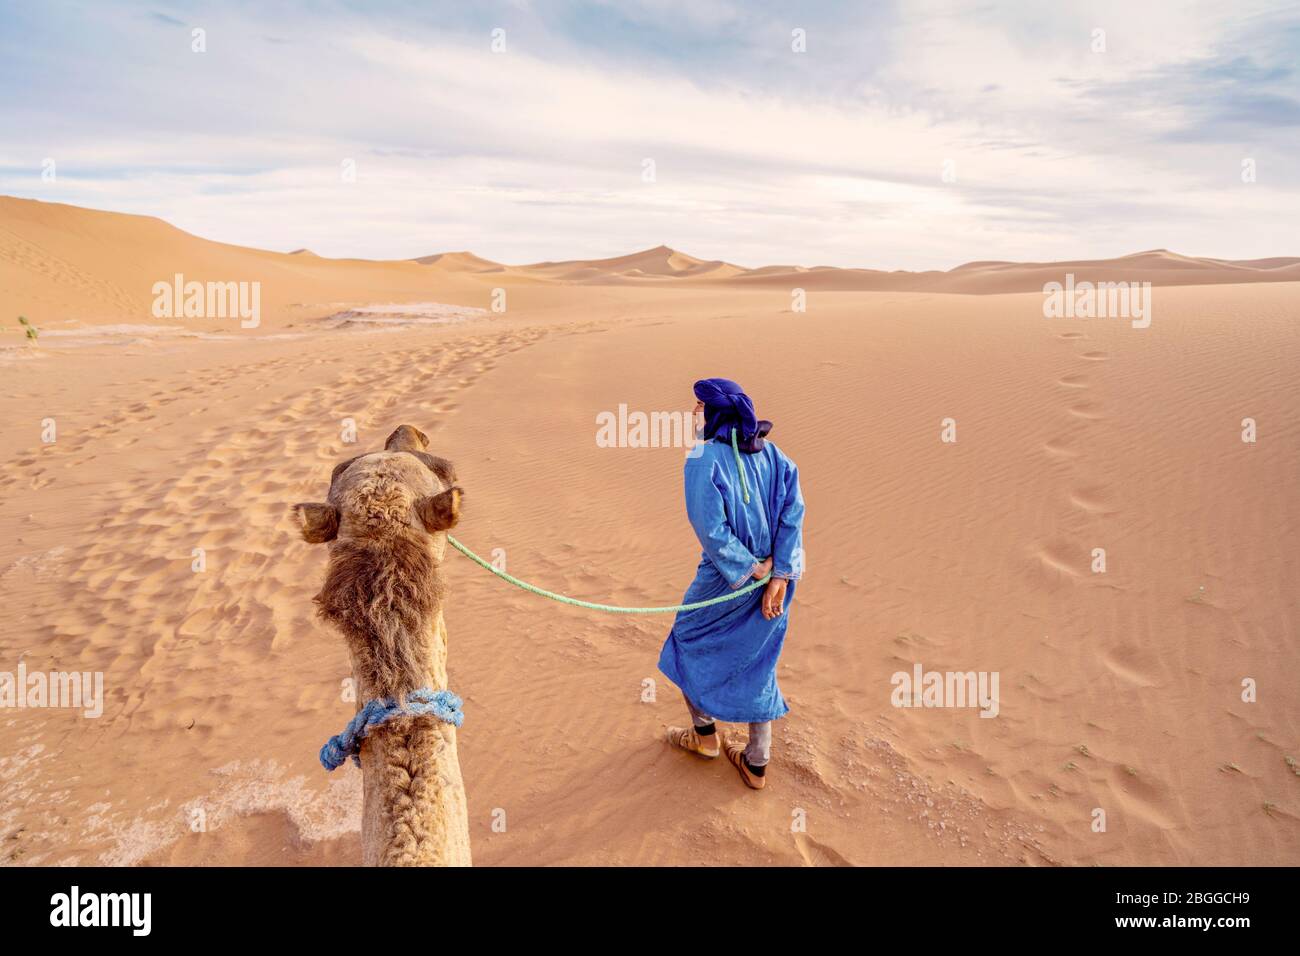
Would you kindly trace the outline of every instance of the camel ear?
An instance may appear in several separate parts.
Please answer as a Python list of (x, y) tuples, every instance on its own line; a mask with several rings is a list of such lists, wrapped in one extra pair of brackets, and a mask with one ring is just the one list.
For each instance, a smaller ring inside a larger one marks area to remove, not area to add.
[(303, 539), (310, 543), (324, 543), (335, 539), (338, 533), (339, 513), (334, 506), (322, 503), (301, 503), (293, 506), (294, 513), (299, 522)]
[(459, 487), (453, 487), (436, 495), (423, 497), (417, 500), (414, 505), (415, 511), (425, 529), (431, 533), (448, 530), (457, 524), (460, 517), (463, 492)]
[(446, 485), (454, 485), (457, 480), (457, 476), (454, 465), (448, 460), (423, 452), (411, 452), (418, 458)]
[(332, 472), (330, 482), (330, 488), (332, 489), (335, 482), (350, 466), (364, 456), (356, 456), (336, 465)]
[(423, 451), (429, 447), (429, 440), (427, 435), (413, 426), (404, 424), (399, 426), (387, 439), (385, 445), (385, 451)]

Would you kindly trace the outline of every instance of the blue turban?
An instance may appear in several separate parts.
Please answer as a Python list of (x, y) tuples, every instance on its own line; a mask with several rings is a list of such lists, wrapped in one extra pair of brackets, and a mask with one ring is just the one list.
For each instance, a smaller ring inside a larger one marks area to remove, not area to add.
[(738, 429), (738, 443), (743, 451), (750, 453), (757, 452), (763, 446), (763, 438), (772, 428), (771, 422), (757, 420), (752, 401), (737, 383), (720, 377), (697, 381), (694, 385), (694, 394), (704, 404), (705, 424), (703, 438), (707, 441), (720, 434), (724, 438), (729, 438), (732, 428)]

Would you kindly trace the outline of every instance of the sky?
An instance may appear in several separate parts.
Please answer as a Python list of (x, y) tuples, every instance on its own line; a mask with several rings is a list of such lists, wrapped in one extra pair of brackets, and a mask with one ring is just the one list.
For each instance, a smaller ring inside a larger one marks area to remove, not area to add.
[(326, 257), (405, 258), (463, 249), (506, 263), (614, 256), (661, 244), (747, 266), (784, 264), (944, 270), (970, 260), (1102, 258), (1155, 248), (1233, 259), (1300, 253), (1300, 3), (1149, 0), (1114, 2), (907, 2), (791, 3), (733, 0), (224, 3), (0, 2), (0, 190), (3, 194), (157, 216), (204, 238), (281, 251), (306, 247)]

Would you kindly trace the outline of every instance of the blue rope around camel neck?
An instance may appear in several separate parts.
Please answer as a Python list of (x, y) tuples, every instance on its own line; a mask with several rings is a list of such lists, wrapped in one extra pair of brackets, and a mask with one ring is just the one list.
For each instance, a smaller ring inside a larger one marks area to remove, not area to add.
[(409, 693), (402, 704), (390, 698), (370, 700), (360, 709), (341, 734), (331, 737), (320, 750), (320, 761), (328, 772), (342, 765), (350, 755), (359, 767), (359, 754), (362, 742), (374, 728), (400, 716), (431, 716), (460, 728), (464, 719), (461, 699), (451, 691), (421, 688)]

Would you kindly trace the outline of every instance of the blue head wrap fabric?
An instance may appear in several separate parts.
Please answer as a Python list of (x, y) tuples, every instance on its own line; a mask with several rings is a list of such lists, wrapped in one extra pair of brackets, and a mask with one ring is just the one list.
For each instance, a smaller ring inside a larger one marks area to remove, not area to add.
[(705, 426), (703, 435), (704, 441), (712, 440), (716, 435), (729, 440), (733, 428), (738, 430), (738, 442), (741, 451), (752, 454), (762, 449), (764, 436), (772, 429), (772, 422), (757, 420), (752, 401), (735, 381), (720, 378), (698, 380), (694, 385), (694, 394), (705, 406)]

